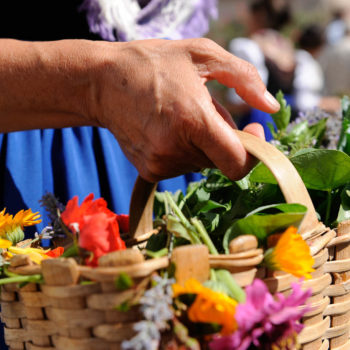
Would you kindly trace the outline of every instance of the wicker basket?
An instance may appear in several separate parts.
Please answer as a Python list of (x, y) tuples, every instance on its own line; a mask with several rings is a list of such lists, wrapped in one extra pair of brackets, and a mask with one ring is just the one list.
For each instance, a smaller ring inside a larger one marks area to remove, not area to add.
[[(2, 321), (5, 325), (5, 340), (10, 350), (15, 349), (48, 350), (112, 350), (120, 349), (122, 340), (133, 337), (133, 324), (140, 318), (137, 306), (126, 312), (117, 311), (116, 306), (132, 298), (137, 299), (149, 282), (152, 273), (168, 266), (170, 261), (168, 256), (126, 266), (93, 268), (77, 265), (73, 259), (55, 259), (45, 260), (41, 267), (25, 266), (11, 267), (10, 271), (22, 274), (30, 274), (43, 273), (45, 284), (30, 284), (20, 289), (15, 285), (6, 285), (2, 287), (1, 300), (1, 313)], [(330, 230), (318, 222), (315, 211), (307, 191), (295, 169), (287, 159), (272, 146), (249, 135), (239, 133), (241, 140), (248, 151), (261, 160), (273, 171), (287, 202), (305, 204), (309, 209), (300, 229), (302, 236), (309, 244), (315, 261), (312, 279), (303, 282), (303, 287), (312, 289), (312, 295), (308, 301), (311, 308), (302, 320), (305, 326), (298, 338), (303, 350), (350, 349), (349, 332), (350, 300), (350, 282), (348, 278), (350, 271), (350, 222), (344, 222), (335, 230)], [(290, 293), (291, 283), (298, 280), (291, 275), (282, 272), (268, 273), (263, 269), (257, 267), (263, 258), (263, 251), (255, 247), (243, 248), (230, 255), (209, 256), (206, 246), (184, 246), (174, 250), (171, 259), (175, 262), (177, 278), (185, 280), (189, 275), (204, 281), (208, 277), (210, 268), (224, 268), (230, 271), (239, 284), (244, 287), (252, 283), (254, 278), (264, 279), (271, 293)], [(152, 207), (154, 186), (139, 178), (135, 186), (131, 206), (131, 230), (135, 244), (147, 239), (152, 229)], [(117, 291), (114, 284), (115, 278), (123, 272), (127, 273), (136, 280), (136, 288), (124, 291)], [(94, 283), (81, 284), (82, 280)]]

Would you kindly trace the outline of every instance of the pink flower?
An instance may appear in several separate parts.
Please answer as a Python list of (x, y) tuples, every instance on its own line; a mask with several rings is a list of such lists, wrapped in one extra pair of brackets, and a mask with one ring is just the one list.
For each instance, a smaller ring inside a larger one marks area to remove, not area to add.
[[(294, 339), (296, 335), (303, 329), (303, 325), (299, 322), (302, 317), (308, 310), (308, 308), (299, 309), (298, 306), (304, 305), (306, 301), (311, 295), (311, 290), (303, 291), (298, 284), (292, 284), (292, 293), (287, 297), (278, 293), (275, 298), (270, 294), (265, 284), (260, 280), (256, 279), (251, 285), (246, 288), (246, 294), (247, 298), (245, 304), (239, 304), (236, 309), (236, 320), (238, 324), (238, 330), (229, 336), (217, 337), (210, 343), (211, 350), (226, 350), (233, 349), (237, 350), (256, 349), (271, 349), (273, 344), (277, 349), (281, 348), (286, 349), (294, 349)], [(293, 340), (291, 345), (291, 339)], [(288, 345), (293, 347), (287, 347)]]

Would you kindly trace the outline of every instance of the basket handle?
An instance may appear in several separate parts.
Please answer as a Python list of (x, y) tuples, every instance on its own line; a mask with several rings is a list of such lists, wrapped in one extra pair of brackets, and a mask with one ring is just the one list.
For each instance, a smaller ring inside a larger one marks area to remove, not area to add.
[[(307, 207), (307, 212), (300, 226), (299, 231), (306, 239), (319, 223), (316, 212), (307, 190), (300, 176), (294, 166), (285, 155), (272, 145), (251, 134), (241, 131), (235, 130), (240, 140), (247, 152), (254, 156), (265, 164), (273, 174), (277, 181), (287, 203), (298, 203)], [(153, 229), (153, 203), (155, 190), (157, 184), (150, 183), (138, 176), (133, 191), (130, 206), (130, 233), (131, 237), (136, 237)]]

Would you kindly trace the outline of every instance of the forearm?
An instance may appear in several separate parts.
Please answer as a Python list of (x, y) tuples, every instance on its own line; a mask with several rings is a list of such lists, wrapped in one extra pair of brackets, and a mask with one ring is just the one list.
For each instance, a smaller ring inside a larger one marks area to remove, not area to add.
[(97, 67), (96, 52), (95, 43), (81, 40), (67, 40), (52, 42), (24, 42), (2, 38), (0, 42), (0, 132), (5, 132), (49, 127), (56, 128), (71, 126), (99, 125), (91, 111), (94, 101), (96, 88), (95, 81)]

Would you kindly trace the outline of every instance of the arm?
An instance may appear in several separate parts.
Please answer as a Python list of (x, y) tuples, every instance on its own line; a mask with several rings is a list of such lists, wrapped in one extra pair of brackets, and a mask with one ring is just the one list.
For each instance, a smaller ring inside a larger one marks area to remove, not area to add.
[(88, 41), (72, 40), (53, 42), (24, 42), (8, 39), (0, 39), (0, 131), (5, 132), (50, 127), (57, 128), (70, 126), (97, 125), (97, 121), (90, 118), (87, 113), (89, 92), (93, 84), (93, 78), (91, 72), (94, 68), (94, 63), (89, 58), (93, 53), (93, 48)]
[[(216, 166), (231, 178), (240, 178), (251, 168), (251, 161), (233, 131), (234, 124), (227, 112), (212, 99), (205, 85), (208, 80), (215, 79), (229, 87), (235, 88), (237, 92), (248, 104), (268, 112), (276, 112), (280, 105), (268, 94), (255, 69), (252, 65), (237, 58), (207, 39), (190, 39), (177, 41), (159, 40), (135, 41), (128, 43), (115, 43), (72, 40), (43, 43), (27, 43), (1, 39), (0, 66), (0, 128), (4, 131), (35, 128), (89, 125), (98, 125), (109, 128), (118, 140), (127, 157), (132, 161), (144, 178), (153, 181), (173, 176), (198, 168)], [(253, 125), (246, 130), (261, 136), (261, 129)]]

